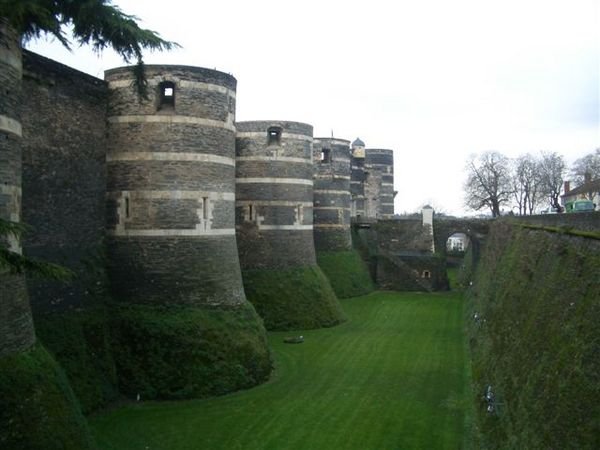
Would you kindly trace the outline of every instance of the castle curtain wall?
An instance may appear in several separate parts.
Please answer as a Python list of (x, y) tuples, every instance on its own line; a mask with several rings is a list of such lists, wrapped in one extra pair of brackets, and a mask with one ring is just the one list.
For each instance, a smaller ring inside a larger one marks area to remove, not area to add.
[(94, 264), (101, 273), (104, 265), (101, 259), (105, 222), (106, 164), (105, 160), (107, 87), (105, 82), (35, 54), (24, 51), (23, 142), (23, 220), (32, 230), (25, 234), (23, 243), (25, 255), (61, 264), (75, 271), (78, 276), (70, 283), (53, 283), (29, 280), (29, 292), (35, 314), (84, 307), (93, 301), (93, 297), (104, 282), (104, 276), (92, 276)]
[(41, 341), (52, 353), (64, 369), (85, 413), (96, 409), (117, 397), (117, 381), (110, 343), (109, 315), (106, 307), (109, 291), (105, 268), (104, 236), (105, 232), (106, 150), (106, 113), (108, 92), (106, 82), (25, 50), (23, 56), (23, 222), (32, 228), (24, 235), (23, 248), (26, 256), (59, 264), (73, 271), (74, 277), (66, 283), (28, 277), (28, 287), (36, 330)]

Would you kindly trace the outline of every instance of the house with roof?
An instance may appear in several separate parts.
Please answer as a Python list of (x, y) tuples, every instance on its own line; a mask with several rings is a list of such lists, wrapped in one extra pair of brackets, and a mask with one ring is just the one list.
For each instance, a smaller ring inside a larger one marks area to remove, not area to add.
[(600, 178), (598, 179), (592, 180), (590, 173), (586, 173), (584, 177), (584, 183), (581, 185), (571, 190), (569, 181), (565, 181), (564, 186), (564, 193), (561, 197), (561, 203), (564, 208), (569, 203), (579, 200), (590, 200), (594, 203), (596, 211), (600, 211)]

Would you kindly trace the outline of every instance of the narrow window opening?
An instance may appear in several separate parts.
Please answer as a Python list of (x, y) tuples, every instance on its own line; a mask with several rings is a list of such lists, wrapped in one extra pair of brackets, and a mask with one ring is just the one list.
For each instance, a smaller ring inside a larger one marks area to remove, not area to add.
[(281, 143), (281, 139), (282, 129), (279, 127), (270, 127), (267, 131), (268, 143), (269, 147), (271, 145), (280, 145)]
[(331, 150), (326, 148), (323, 148), (321, 152), (321, 163), (330, 163), (331, 161)]
[(125, 218), (130, 218), (130, 200), (127, 196), (125, 199)]
[(249, 221), (254, 221), (254, 209), (252, 204), (249, 204), (248, 207), (248, 213)]
[(208, 210), (209, 202), (208, 197), (203, 197), (202, 216), (204, 220), (208, 220)]
[(159, 109), (170, 109), (174, 108), (175, 102), (175, 83), (168, 81), (164, 81), (159, 84)]
[(422, 273), (422, 278), (431, 278), (431, 272), (427, 270), (424, 270)]

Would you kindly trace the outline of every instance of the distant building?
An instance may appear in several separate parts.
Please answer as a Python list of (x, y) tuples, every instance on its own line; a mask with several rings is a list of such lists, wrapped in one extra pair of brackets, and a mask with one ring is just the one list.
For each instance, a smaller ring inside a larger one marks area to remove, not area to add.
[(565, 181), (564, 186), (564, 193), (561, 197), (561, 203), (563, 207), (566, 207), (568, 203), (578, 200), (590, 200), (594, 203), (596, 212), (600, 210), (600, 179), (592, 180), (590, 173), (586, 173), (583, 184), (571, 190), (569, 181)]
[(449, 237), (446, 243), (446, 251), (464, 252), (468, 245), (468, 237), (463, 233), (455, 233)]

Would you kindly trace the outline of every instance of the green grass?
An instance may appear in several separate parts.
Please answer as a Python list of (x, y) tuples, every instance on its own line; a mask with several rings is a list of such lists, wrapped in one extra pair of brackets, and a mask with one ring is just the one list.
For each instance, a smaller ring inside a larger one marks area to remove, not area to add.
[(272, 366), (265, 328), (251, 304), (245, 303), (236, 307), (212, 307), (128, 305), (112, 306), (114, 340), (113, 353), (118, 373), (120, 390), (132, 398), (138, 394), (145, 399), (178, 399), (207, 397), (226, 393), (254, 386), (266, 380), (270, 374)]
[(116, 399), (118, 395), (116, 370), (111, 349), (109, 321), (109, 311), (103, 306), (92, 306), (81, 309), (76, 309), (34, 315), (36, 334), (45, 347), (49, 351), (65, 372), (72, 388), (81, 405), (83, 412), (86, 414), (99, 408)]
[[(92, 417), (91, 423), (101, 449), (170, 449), (274, 449), (358, 449), (362, 450), (419, 449), (459, 449), (469, 439), (465, 431), (470, 402), (468, 362), (463, 332), (463, 304), (458, 294), (378, 293), (342, 301), (350, 320), (339, 327), (295, 333), (285, 332), (268, 333), (275, 357), (276, 369), (271, 381), (253, 389), (211, 399), (176, 402), (133, 404)], [(306, 341), (302, 344), (283, 344), (283, 337), (302, 334)]]
[(90, 450), (95, 448), (90, 431), (81, 412), (80, 406), (71, 389), (63, 371), (46, 350), (38, 343), (28, 350), (0, 358), (0, 448), (5, 449), (34, 450), (42, 449), (49, 450)]
[(460, 281), (461, 274), (460, 273), (460, 269), (456, 267), (451, 267), (447, 268), (447, 275), (449, 282), (449, 286), (450, 290), (459, 290), (463, 288), (463, 287)]
[(600, 443), (600, 319), (600, 285), (597, 280), (600, 269), (600, 241), (571, 235), (524, 228), (501, 222), (493, 225), (474, 279), (465, 299), (469, 340), (471, 347), (474, 387), (480, 398), (487, 385), (491, 385), (499, 404), (496, 414), (487, 414), (485, 402), (479, 401), (477, 418), (485, 449), (600, 449)]
[(345, 316), (339, 301), (328, 279), (318, 266), (309, 266), (278, 270), (250, 270), (242, 272), (244, 287), (247, 299), (253, 304), (262, 319), (267, 330), (297, 330), (330, 327), (338, 324), (346, 320)]
[(317, 252), (317, 258), (318, 264), (329, 280), (338, 298), (349, 298), (368, 294), (374, 290), (374, 285), (369, 273), (368, 268), (356, 250), (349, 251), (327, 252)]

